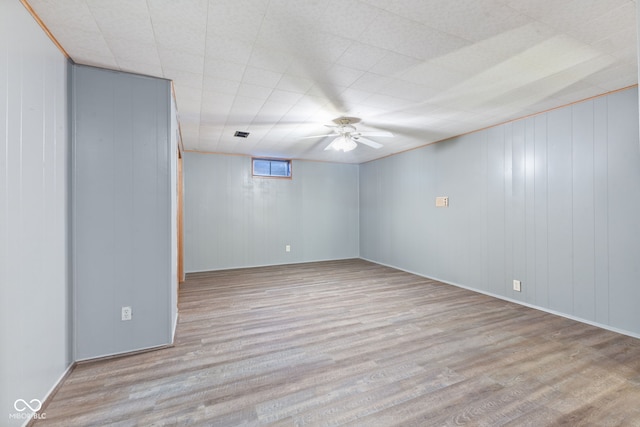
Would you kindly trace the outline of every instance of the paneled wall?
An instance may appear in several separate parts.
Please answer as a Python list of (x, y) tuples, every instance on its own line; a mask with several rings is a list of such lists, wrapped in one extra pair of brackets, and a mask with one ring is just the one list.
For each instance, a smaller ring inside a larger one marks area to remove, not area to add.
[(0, 1), (0, 424), (4, 426), (18, 426), (25, 423), (13, 406), (17, 399), (44, 399), (71, 363), (69, 309), (70, 290), (68, 233), (69, 161), (67, 94), (68, 63), (66, 59), (47, 37), (19, 1)]
[[(184, 153), (185, 214), (185, 271), (190, 272), (335, 259), (359, 257), (358, 192), (358, 165), (353, 165), (303, 161), (293, 161), (293, 179), (252, 178), (251, 158), (242, 156)], [(285, 252), (286, 245), (290, 245), (291, 251)]]
[[(73, 227), (75, 358), (81, 360), (170, 344), (172, 337), (173, 321), (172, 294), (175, 290), (176, 275), (172, 273), (172, 233), (175, 209), (171, 202), (176, 183), (172, 179), (175, 146), (171, 133), (171, 118), (170, 83), (165, 80), (83, 66), (73, 66), (72, 92), (73, 142)], [(121, 307), (131, 306), (133, 315), (130, 321), (121, 321)]]
[[(360, 166), (360, 254), (364, 258), (531, 305), (640, 336), (640, 281), (640, 147), (638, 139), (638, 91), (634, 88), (365, 164)], [(449, 196), (449, 208), (435, 208), (435, 196)], [(512, 279), (522, 280), (522, 292), (512, 291)]]

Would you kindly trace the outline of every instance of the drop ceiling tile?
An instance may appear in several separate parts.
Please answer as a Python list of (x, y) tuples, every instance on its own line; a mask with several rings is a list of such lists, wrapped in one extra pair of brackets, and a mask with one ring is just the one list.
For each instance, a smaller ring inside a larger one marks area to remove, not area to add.
[(328, 8), (327, 2), (321, 1), (301, 1), (279, 0), (270, 0), (268, 8), (265, 15), (266, 18), (278, 22), (282, 25), (297, 23), (302, 20), (304, 24), (313, 23), (316, 17), (324, 15)]
[(350, 87), (357, 90), (375, 93), (382, 87), (387, 86), (393, 83), (393, 79), (387, 77), (372, 73), (365, 73)]
[(426, 6), (421, 9), (427, 11), (416, 19), (446, 33), (471, 41), (478, 42), (496, 36), (527, 24), (529, 18), (521, 13), (503, 4), (498, 0), (461, 0), (447, 4), (437, 0), (429, 0)]
[(561, 31), (570, 30), (573, 26), (593, 19), (619, 7), (629, 3), (629, 0), (567, 0), (563, 1), (549, 0), (511, 0), (507, 2), (508, 6), (524, 14), (540, 21), (548, 24)]
[(611, 53), (610, 56), (614, 58), (618, 63), (627, 65), (638, 66), (638, 54), (631, 49), (626, 49), (624, 50), (619, 50)]
[(595, 17), (590, 20), (576, 23), (568, 30), (569, 34), (573, 35), (585, 43), (592, 44), (606, 39), (621, 30), (619, 28), (630, 28), (634, 26), (636, 22), (636, 8), (634, 3), (628, 3), (620, 7), (615, 8)]
[(339, 87), (348, 87), (350, 86), (361, 77), (364, 73), (363, 71), (351, 68), (336, 64), (327, 70), (325, 75), (323, 81)]
[(414, 102), (423, 102), (434, 96), (438, 91), (438, 90), (428, 86), (420, 84), (417, 84), (401, 80), (394, 79), (392, 83), (380, 88), (379, 93), (383, 95), (391, 96)]
[(278, 73), (285, 73), (290, 66), (293, 60), (290, 55), (284, 52), (272, 49), (268, 49), (256, 44), (251, 53), (248, 63), (250, 66)]
[(196, 55), (178, 50), (167, 50), (159, 47), (158, 52), (162, 65), (163, 69), (165, 68), (175, 70), (180, 70), (202, 75), (204, 68), (204, 56)]
[(273, 126), (288, 112), (292, 105), (289, 104), (269, 100), (264, 103), (252, 121), (252, 126), (262, 126), (267, 125), (269, 128)]
[[(227, 0), (221, 1), (210, 2), (207, 17), (207, 31), (220, 35), (242, 41), (252, 44), (256, 41), (258, 33), (261, 27), (264, 15), (264, 6), (262, 1), (237, 2)], [(250, 3), (243, 7), (242, 4), (244, 3)]]
[[(454, 52), (458, 51), (466, 46), (470, 45), (470, 42), (459, 37), (442, 32), (421, 24), (413, 23), (411, 26), (405, 29), (407, 40), (399, 46), (395, 47), (397, 52), (405, 55), (423, 60), (427, 60), (439, 57)], [(428, 42), (423, 41), (428, 39)]]
[(396, 77), (402, 80), (440, 90), (444, 90), (463, 82), (469, 75), (465, 73), (459, 72), (429, 62), (420, 63), (398, 74)]
[(395, 51), (406, 43), (412, 43), (411, 36), (416, 32), (412, 31), (418, 23), (391, 13), (381, 11), (374, 20), (363, 32), (359, 38), (360, 42), (387, 50)]
[(314, 84), (313, 80), (307, 79), (293, 75), (285, 74), (281, 79), (276, 86), (276, 88), (281, 90), (303, 94), (307, 92)]
[(347, 49), (339, 59), (335, 62), (339, 65), (363, 71), (368, 71), (377, 64), (381, 62), (384, 57), (391, 52), (387, 50), (361, 43), (353, 42)]
[(62, 26), (51, 29), (51, 32), (58, 41), (60, 43), (71, 51), (79, 50), (90, 51), (95, 50), (98, 55), (106, 54), (106, 52), (110, 52), (103, 36), (96, 27), (96, 31), (89, 31), (82, 29), (77, 29), (72, 27)]
[(156, 35), (156, 39), (159, 49), (165, 50), (178, 51), (182, 52), (186, 54), (191, 54), (199, 56), (204, 56), (206, 51), (204, 33), (199, 31), (204, 31), (204, 29), (200, 30), (194, 29), (187, 31), (175, 28), (171, 30), (164, 29), (160, 30), (155, 30)]
[(218, 78), (227, 80), (240, 82), (244, 74), (246, 66), (245, 64), (237, 63), (230, 61), (213, 58), (206, 58), (204, 70), (205, 77), (212, 78)]
[(155, 39), (146, 0), (116, 0), (105, 2), (102, 0), (87, 0), (86, 2), (100, 30), (106, 38), (116, 38), (148, 44), (154, 43)]
[(313, 94), (308, 94), (302, 98), (296, 103), (294, 108), (299, 108), (300, 110), (309, 111), (314, 114), (320, 109), (324, 107), (328, 102), (324, 97), (312, 95)]
[(290, 137), (291, 131), (288, 129), (280, 127), (273, 127), (265, 134), (265, 138), (272, 140), (281, 141), (282, 145), (295, 143), (299, 143), (299, 141), (291, 142)]
[(236, 96), (230, 112), (230, 117), (234, 120), (228, 120), (227, 123), (238, 124), (246, 124), (251, 122), (253, 118), (260, 110), (264, 104), (264, 100), (257, 98), (242, 96)]
[(236, 81), (219, 78), (213, 78), (205, 76), (203, 82), (203, 93), (215, 92), (223, 94), (235, 95), (239, 89), (240, 83), (239, 81)]
[(490, 51), (505, 59), (518, 54), (543, 42), (553, 37), (558, 35), (558, 31), (547, 25), (540, 22), (534, 21), (513, 29), (504, 32), (476, 43), (476, 46), (480, 47), (483, 51)]
[(362, 105), (369, 106), (381, 109), (389, 109), (394, 110), (403, 109), (414, 105), (414, 103), (405, 99), (390, 96), (377, 93), (371, 96), (365, 100), (361, 103)]
[[(305, 31), (305, 27), (298, 22), (289, 23), (285, 25), (277, 20), (271, 19), (267, 17), (260, 17), (259, 21), (256, 25), (256, 34), (249, 42), (253, 45), (258, 45), (262, 48), (277, 50), (293, 54), (300, 46), (300, 42), (304, 43), (309, 36)], [(239, 39), (235, 35), (234, 38)]]
[(583, 82), (577, 82), (573, 84), (568, 86), (553, 94), (554, 98), (562, 100), (566, 104), (575, 102), (598, 95), (601, 93), (599, 88), (590, 85)]
[(201, 108), (201, 119), (203, 123), (220, 125), (221, 121), (224, 122), (235, 100), (235, 95), (212, 92), (203, 93)]
[(333, 64), (332, 62), (325, 61), (318, 58), (304, 57), (294, 57), (290, 66), (285, 73), (288, 75), (308, 79), (314, 82), (323, 78), (324, 74)]
[(369, 72), (385, 76), (397, 76), (410, 69), (424, 62), (424, 61), (394, 52), (388, 52), (385, 56), (369, 70)]
[(319, 81), (318, 84), (313, 86), (305, 95), (305, 97), (301, 99), (299, 103), (306, 100), (311, 103), (322, 105), (323, 107), (328, 109), (333, 113), (337, 111), (345, 111), (345, 100), (342, 94), (346, 88), (337, 86), (333, 86)]
[[(206, 4), (204, 8), (198, 7), (199, 1), (194, 2), (182, 3), (175, 2), (173, 7), (163, 11), (155, 10), (152, 6), (152, 13), (151, 18), (155, 39), (161, 49), (179, 51), (197, 55), (205, 55), (206, 15)], [(201, 16), (198, 12), (201, 9), (205, 10)]]
[[(313, 62), (318, 60), (330, 63), (336, 62), (346, 51), (350, 46), (352, 42), (348, 39), (337, 36), (326, 32), (319, 31), (313, 34), (313, 37), (305, 37), (297, 36), (292, 46), (293, 50), (289, 50), (290, 54), (294, 55), (298, 58), (310, 58)], [(308, 59), (304, 62), (310, 62)]]
[(623, 52), (630, 52), (637, 56), (637, 31), (633, 28), (627, 28), (609, 35), (608, 37), (593, 44), (592, 45), (593, 47), (604, 54), (611, 54), (622, 51)]
[(412, 0), (362, 0), (362, 2), (369, 5), (385, 11), (394, 13), (402, 16), (404, 11), (409, 11), (406, 13), (410, 16), (415, 16), (415, 8), (419, 7), (421, 3), (420, 1)]
[(431, 61), (429, 63), (435, 65), (456, 71), (458, 74), (468, 76), (480, 73), (499, 65), (505, 61), (503, 57), (495, 52), (486, 50), (477, 45), (472, 45), (458, 51), (447, 54)]
[(222, 36), (212, 32), (207, 35), (206, 42), (206, 54), (208, 59), (221, 59), (239, 63), (246, 63), (251, 56), (253, 45), (245, 41), (234, 39), (230, 37)]
[(222, 135), (223, 131), (221, 126), (201, 125), (200, 128), (200, 136), (205, 139), (217, 142)]
[(282, 120), (284, 121), (304, 124), (309, 122), (311, 117), (321, 108), (315, 105), (302, 105), (296, 104), (283, 116)]
[(282, 77), (282, 73), (278, 73), (254, 67), (247, 66), (243, 75), (242, 82), (266, 87), (273, 88), (276, 86)]
[(197, 32), (206, 29), (209, 6), (208, 0), (191, 0), (187, 2), (178, 2), (170, 0), (150, 0), (148, 4), (152, 24), (157, 36), (163, 33), (180, 36), (180, 30), (188, 33)]
[[(624, 64), (612, 63), (612, 64), (587, 76), (584, 80), (592, 85), (601, 87), (607, 90), (617, 89), (617, 87), (611, 88), (610, 84), (622, 75), (628, 76), (637, 75), (638, 68), (636, 66)], [(630, 84), (634, 84), (638, 82), (633, 82)]]
[(88, 6), (84, 0), (69, 0), (62, 2), (58, 0), (29, 0), (29, 4), (44, 22), (56, 22), (55, 29), (52, 33), (57, 36), (58, 31), (65, 29), (79, 30), (88, 33), (99, 34), (100, 31)]
[(269, 102), (275, 102), (284, 103), (290, 106), (289, 108), (297, 102), (304, 94), (293, 92), (276, 89), (274, 89), (269, 96)]
[(352, 88), (347, 88), (340, 94), (345, 101), (348, 106), (355, 106), (363, 101), (373, 95), (373, 92), (364, 91)]
[(117, 59), (119, 63), (122, 61), (138, 62), (157, 65), (160, 66), (160, 59), (156, 47), (154, 43), (144, 43), (125, 39), (115, 38), (107, 38), (106, 42), (110, 50)]
[(258, 99), (264, 101), (268, 98), (273, 90), (272, 88), (251, 84), (242, 82), (239, 86), (237, 93), (239, 96), (253, 98)]
[(373, 22), (380, 11), (380, 9), (367, 4), (358, 0), (330, 0), (326, 2), (327, 6), (324, 13), (318, 16), (316, 21), (318, 26), (328, 32), (338, 36), (353, 40), (357, 39), (369, 25)]

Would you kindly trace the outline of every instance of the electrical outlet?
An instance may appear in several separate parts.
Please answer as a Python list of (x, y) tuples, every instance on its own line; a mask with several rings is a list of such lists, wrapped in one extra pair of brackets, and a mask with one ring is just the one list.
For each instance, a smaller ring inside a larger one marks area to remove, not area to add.
[(436, 197), (436, 201), (435, 206), (438, 207), (448, 207), (449, 205), (449, 198), (446, 196), (439, 196), (441, 197)]
[(513, 290), (519, 292), (521, 292), (521, 281), (517, 280), (513, 280)]
[(291, 252), (291, 247), (290, 245), (286, 245), (285, 247), (285, 251), (287, 252)]
[(132, 310), (130, 306), (126, 306), (128, 307), (122, 307), (121, 312), (121, 320), (124, 321), (128, 321), (132, 319)]

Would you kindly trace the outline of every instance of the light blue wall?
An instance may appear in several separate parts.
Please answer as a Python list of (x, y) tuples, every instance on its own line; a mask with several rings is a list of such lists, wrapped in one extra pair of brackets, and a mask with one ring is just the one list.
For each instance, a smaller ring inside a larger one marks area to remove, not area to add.
[[(360, 165), (360, 257), (378, 262), (636, 335), (640, 335), (640, 281), (640, 148), (638, 138), (638, 91), (634, 88), (369, 163)], [(450, 208), (435, 208), (435, 196), (450, 196)], [(522, 293), (512, 291), (512, 279), (522, 280)]]
[[(73, 66), (72, 106), (73, 127), (73, 228), (75, 359), (80, 360), (133, 351), (171, 343), (173, 324), (171, 301), (176, 276), (172, 274), (172, 228), (175, 208), (172, 204), (172, 155), (171, 118), (170, 83), (165, 80), (83, 66)], [(121, 321), (122, 306), (132, 306), (132, 321)]]
[(70, 290), (68, 233), (69, 161), (67, 90), (68, 62), (18, 1), (0, 1), (0, 426), (21, 426), (25, 420), (16, 417), (29, 412), (20, 413), (14, 409), (15, 399), (44, 399), (71, 364), (69, 309)]
[[(252, 178), (251, 158), (242, 156), (184, 153), (185, 215), (185, 271), (189, 272), (336, 259), (359, 257), (358, 192), (358, 165), (302, 161), (293, 161), (293, 179)], [(291, 252), (285, 252), (285, 245), (291, 245)]]

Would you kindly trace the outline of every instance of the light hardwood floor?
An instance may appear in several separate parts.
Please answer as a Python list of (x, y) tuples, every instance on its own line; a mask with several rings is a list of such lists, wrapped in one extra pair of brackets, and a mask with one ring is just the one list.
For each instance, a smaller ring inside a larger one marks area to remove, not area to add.
[(78, 365), (46, 408), (46, 420), (36, 426), (106, 426), (198, 425), (215, 426), (265, 425), (288, 426), (461, 426), (581, 426), (640, 426), (640, 340), (360, 260), (351, 260), (191, 274), (180, 290), (180, 315), (175, 348)]

